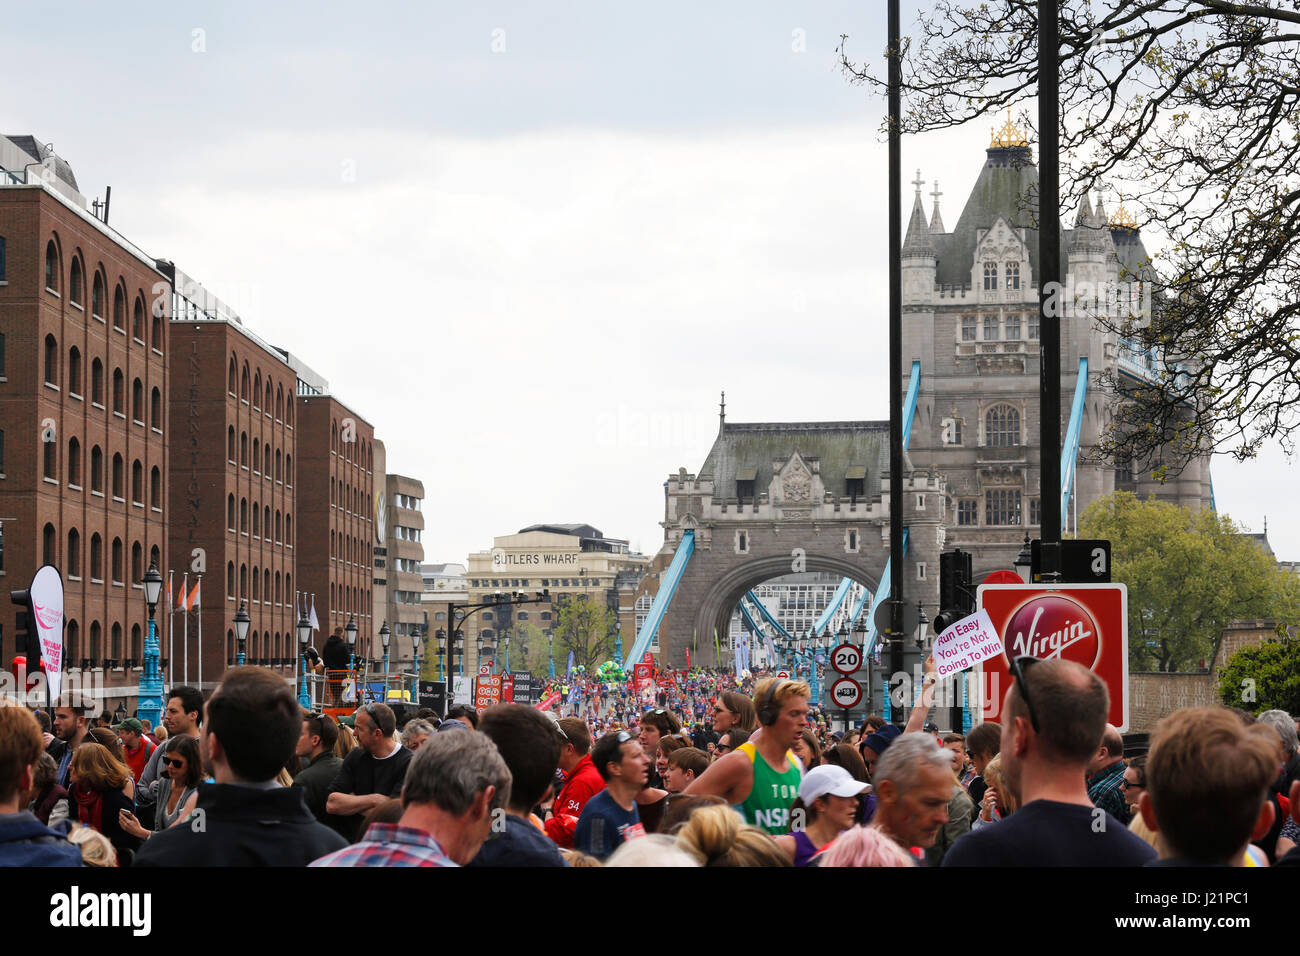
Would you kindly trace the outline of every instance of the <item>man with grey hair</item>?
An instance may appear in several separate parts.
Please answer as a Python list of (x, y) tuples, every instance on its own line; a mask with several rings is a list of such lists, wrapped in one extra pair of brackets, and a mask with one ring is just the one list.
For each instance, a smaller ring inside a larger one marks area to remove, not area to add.
[(1285, 779), (1281, 781), (1283, 794), (1289, 789), (1291, 784), (1300, 779), (1300, 740), (1297, 733), (1296, 722), (1287, 711), (1276, 709), (1260, 713), (1256, 722), (1272, 727), (1281, 738), (1285, 762), (1283, 773)]
[(410, 763), (401, 795), (403, 813), (397, 824), (372, 823), (361, 842), (313, 861), (312, 867), (428, 866), (433, 867), (464, 866), (476, 855), (510, 796), (511, 774), (492, 740), (478, 732), (434, 735), (423, 744)]
[(1083, 665), (1059, 658), (1041, 659), (1024, 656), (1009, 661), (1012, 681), (1003, 700), (1000, 756), (1007, 785), (1019, 796), (1022, 806), (995, 826), (974, 830), (959, 839), (945, 857), (943, 866), (1141, 866), (1156, 859), (1156, 851), (1089, 798), (1084, 772), (1099, 750), (1107, 724), (1109, 693), (1100, 678)]
[(872, 779), (877, 798), (877, 805), (871, 825), (908, 850), (933, 846), (940, 829), (949, 821), (948, 806), (953, 797), (954, 779), (950, 752), (940, 746), (931, 734), (910, 732), (895, 739), (877, 762)]
[(435, 731), (434, 726), (426, 720), (417, 718), (409, 721), (401, 733), (401, 743), (407, 749), (413, 752), (418, 751), (423, 743), (427, 741)]

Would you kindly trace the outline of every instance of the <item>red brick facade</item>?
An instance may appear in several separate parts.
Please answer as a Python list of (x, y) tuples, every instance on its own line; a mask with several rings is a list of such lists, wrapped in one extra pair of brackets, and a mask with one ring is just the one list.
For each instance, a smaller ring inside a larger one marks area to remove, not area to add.
[(201, 574), (201, 609), (189, 613), (189, 673), (185, 673), (184, 611), (176, 611), (162, 643), (172, 681), (199, 684), (199, 619), (202, 615), (202, 684), (209, 690), (238, 652), (232, 620), (243, 602), (251, 618), (246, 649), (247, 661), (291, 673), (295, 662), (294, 545), (298, 519), (294, 490), (295, 452), (296, 375), (277, 353), (228, 320), (186, 321), (170, 322), (173, 356), (171, 415), (181, 432), (172, 447), (171, 566), (177, 591), (185, 574), (191, 590)]
[[(0, 188), (0, 236), (4, 241), (5, 272), (0, 283), (0, 428), (3, 432), (0, 468), (0, 517), (5, 517), (3, 587), (26, 588), (38, 566), (47, 562), (59, 568), (65, 580), (65, 656), (71, 671), (100, 667), (110, 706), (120, 700), (133, 712), (148, 618), (140, 579), (152, 560), (166, 567), (170, 425), (167, 407), (169, 351), (167, 324), (154, 306), (167, 300), (171, 286), (145, 257), (91, 217), (37, 186)], [(0, 654), (6, 667), (14, 654), (14, 638), (7, 627)]]
[(321, 632), (313, 640), (318, 645), (337, 627), (342, 627), (355, 615), (358, 629), (357, 654), (375, 661), (383, 656), (373, 606), (374, 556), (374, 431), (371, 425), (330, 395), (299, 395), (298, 400), (297, 457), (298, 495), (301, 503), (297, 531), (297, 570), (301, 588), (314, 596)]

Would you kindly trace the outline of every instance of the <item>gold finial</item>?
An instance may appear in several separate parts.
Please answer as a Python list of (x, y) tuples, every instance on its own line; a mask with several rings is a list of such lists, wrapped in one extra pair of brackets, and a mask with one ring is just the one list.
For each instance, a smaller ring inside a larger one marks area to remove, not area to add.
[(1121, 202), (1114, 213), (1108, 218), (1108, 226), (1115, 228), (1124, 228), (1133, 230), (1137, 230), (1137, 222), (1135, 216), (1127, 210)]
[(1028, 147), (1027, 131), (1011, 123), (1011, 110), (1008, 106), (1006, 122), (1002, 128), (992, 130), (990, 148)]

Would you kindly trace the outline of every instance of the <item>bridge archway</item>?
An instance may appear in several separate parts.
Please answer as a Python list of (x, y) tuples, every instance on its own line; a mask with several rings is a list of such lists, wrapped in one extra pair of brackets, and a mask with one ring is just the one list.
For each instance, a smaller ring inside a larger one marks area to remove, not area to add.
[[(716, 578), (702, 596), (697, 608), (692, 637), (707, 641), (711, 647), (715, 630), (721, 639), (727, 636), (731, 617), (744, 594), (764, 582), (792, 573), (792, 561), (790, 557), (771, 556), (756, 558), (737, 565)], [(837, 577), (849, 577), (861, 584), (874, 594), (879, 583), (879, 574), (871, 574), (859, 563), (847, 560), (842, 556), (807, 553), (799, 567), (800, 571), (829, 573)]]

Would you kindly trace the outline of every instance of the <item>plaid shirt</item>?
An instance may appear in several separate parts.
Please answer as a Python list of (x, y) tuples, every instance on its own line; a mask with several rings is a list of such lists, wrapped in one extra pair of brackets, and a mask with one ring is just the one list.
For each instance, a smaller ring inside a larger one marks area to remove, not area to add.
[(457, 867), (455, 863), (447, 857), (429, 833), (419, 829), (392, 824), (375, 823), (367, 830), (364, 840), (311, 862), (310, 867)]
[(1104, 810), (1121, 822), (1127, 825), (1130, 815), (1122, 787), (1125, 764), (1121, 759), (1088, 779), (1088, 796), (1095, 806)]

